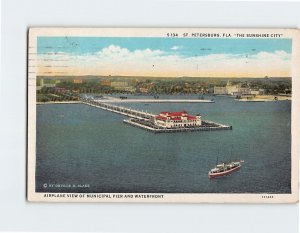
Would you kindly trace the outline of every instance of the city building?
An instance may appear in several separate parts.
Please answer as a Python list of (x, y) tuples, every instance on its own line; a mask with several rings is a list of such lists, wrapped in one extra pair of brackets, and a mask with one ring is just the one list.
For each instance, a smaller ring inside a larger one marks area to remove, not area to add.
[(62, 94), (67, 92), (67, 89), (58, 87), (55, 87), (54, 90), (57, 94), (58, 93)]
[(134, 87), (130, 86), (125, 86), (123, 87), (114, 87), (115, 90), (124, 91), (130, 92), (134, 92), (136, 89)]
[(239, 86), (237, 85), (230, 85), (232, 84), (228, 81), (226, 86), (226, 90), (228, 95), (235, 95), (233, 94), (239, 92)]
[(114, 87), (127, 87), (128, 86), (128, 82), (122, 81), (113, 81), (112, 83), (111, 81), (111, 86)]
[(149, 89), (148, 88), (140, 87), (139, 90), (141, 93), (148, 93)]
[(54, 88), (56, 85), (57, 84), (44, 84), (43, 87)]
[(194, 116), (190, 115), (185, 111), (180, 111), (182, 112), (162, 112), (158, 115), (154, 117), (154, 124), (161, 127), (166, 128), (181, 128), (192, 127), (201, 126), (202, 122), (201, 121), (201, 116), (199, 115)]
[(74, 79), (73, 82), (75, 84), (80, 84), (84, 81), (82, 79), (76, 78), (78, 79)]
[[(39, 83), (41, 84), (38, 86), (36, 86), (36, 90), (38, 91), (42, 89), (43, 87), (52, 88), (53, 88), (57, 85), (55, 83), (45, 83), (43, 78), (41, 78)], [(49, 80), (47, 81), (49, 82)]]
[(251, 93), (251, 89), (248, 87), (242, 87), (244, 88), (240, 87), (238, 92), (242, 95), (250, 95)]
[(265, 95), (266, 94), (266, 90), (264, 89), (259, 89), (259, 94), (261, 95)]
[(106, 80), (101, 80), (100, 83), (102, 86), (111, 86), (111, 82)]
[(216, 87), (215, 85), (214, 90), (214, 94), (219, 95), (227, 95), (227, 91), (226, 87)]
[(251, 89), (248, 87), (241, 87), (241, 85), (233, 85), (229, 82), (231, 81), (227, 81), (227, 83), (225, 87), (214, 87), (214, 94), (219, 95), (247, 95), (251, 94)]
[(259, 95), (260, 94), (259, 90), (250, 90), (250, 94), (253, 95)]
[(112, 87), (116, 90), (122, 91), (133, 92), (137, 89), (133, 88), (135, 87), (129, 86), (128, 82), (124, 81), (114, 81), (112, 82), (111, 83), (111, 87)]
[(221, 95), (233, 95), (238, 92), (239, 92), (239, 86), (237, 85), (232, 85), (228, 79), (226, 86), (224, 87), (214, 87), (214, 94)]

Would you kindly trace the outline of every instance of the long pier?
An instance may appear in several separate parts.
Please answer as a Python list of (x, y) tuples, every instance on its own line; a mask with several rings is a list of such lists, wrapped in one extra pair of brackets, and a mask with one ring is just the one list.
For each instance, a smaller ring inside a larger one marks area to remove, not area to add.
[(82, 103), (105, 110), (119, 114), (129, 117), (129, 119), (125, 119), (123, 122), (139, 128), (140, 128), (156, 133), (161, 133), (182, 132), (201, 131), (224, 130), (231, 130), (233, 126), (229, 126), (210, 121), (203, 121), (201, 126), (173, 128), (165, 128), (155, 125), (152, 120), (155, 116), (155, 114), (150, 113), (130, 108), (116, 105), (109, 103), (92, 99), (86, 98), (82, 98)]

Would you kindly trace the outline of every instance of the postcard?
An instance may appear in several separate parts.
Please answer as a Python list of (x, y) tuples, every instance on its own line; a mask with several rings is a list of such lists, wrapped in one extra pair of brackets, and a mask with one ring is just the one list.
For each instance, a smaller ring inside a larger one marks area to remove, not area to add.
[(298, 202), (299, 113), (300, 99), (300, 29), (266, 29), (202, 28), (30, 28), (28, 32), (28, 140), (27, 201), (46, 202), (144, 202), (167, 203), (293, 203)]

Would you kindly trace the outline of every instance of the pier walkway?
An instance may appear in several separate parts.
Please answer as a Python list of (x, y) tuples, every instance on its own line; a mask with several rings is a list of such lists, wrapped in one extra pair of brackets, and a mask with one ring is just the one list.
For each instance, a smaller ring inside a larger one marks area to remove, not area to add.
[(114, 105), (109, 103), (96, 101), (91, 99), (82, 99), (82, 102), (88, 105), (99, 108), (116, 113), (127, 116), (128, 117), (140, 119), (150, 119), (155, 116), (154, 114), (138, 110), (126, 107)]

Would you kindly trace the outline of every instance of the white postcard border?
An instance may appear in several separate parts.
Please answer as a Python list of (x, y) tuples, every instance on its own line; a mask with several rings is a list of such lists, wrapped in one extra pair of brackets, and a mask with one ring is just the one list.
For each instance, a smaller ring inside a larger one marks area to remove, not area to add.
[[(258, 29), (251, 28), (247, 29), (219, 28), (52, 28), (29, 28), (28, 51), (28, 154), (27, 183), (27, 197), (28, 201), (46, 202), (127, 202), (184, 203), (285, 203), (293, 203), (298, 202), (299, 158), (299, 146), (300, 130), (299, 120), (300, 92), (297, 91), (300, 89), (300, 29), (266, 29), (262, 28)], [(36, 42), (38, 36), (87, 36), (112, 37), (116, 36), (121, 37), (166, 37), (167, 33), (185, 33), (202, 33), (239, 34), (246, 33), (269, 34), (280, 34), (282, 38), (289, 38), (293, 39), (292, 50), (292, 122), (291, 131), (292, 135), (291, 182), (291, 194), (275, 194), (271, 193), (259, 194), (236, 194), (232, 193), (228, 194), (216, 193), (187, 194), (141, 193), (99, 193), (99, 198), (88, 198), (87, 195), (95, 195), (95, 193), (90, 194), (86, 193), (45, 193), (35, 192), (36, 131), (36, 51)], [(129, 197), (125, 198), (125, 195), (133, 195), (133, 199)], [(163, 198), (154, 197), (156, 195), (163, 195)], [(147, 195), (154, 195), (148, 198)], [(108, 195), (102, 197), (100, 195)]]

